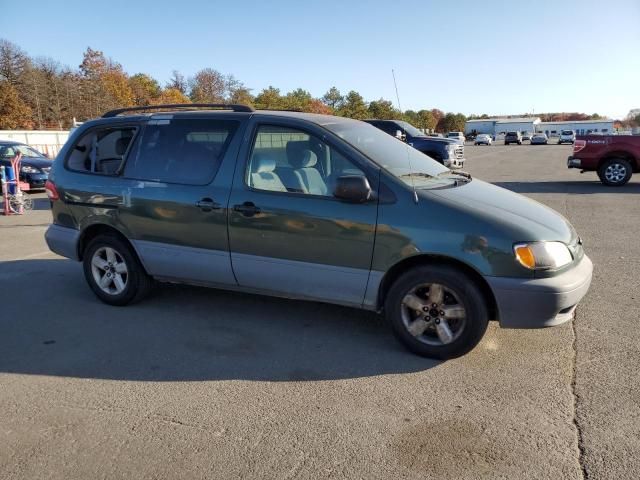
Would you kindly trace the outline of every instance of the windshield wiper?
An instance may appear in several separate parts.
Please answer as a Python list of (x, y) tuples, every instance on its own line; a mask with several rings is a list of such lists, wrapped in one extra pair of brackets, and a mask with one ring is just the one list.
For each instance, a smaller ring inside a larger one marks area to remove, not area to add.
[(413, 176), (429, 178), (434, 178), (434, 176), (423, 172), (410, 172), (412, 173), (408, 173), (401, 175), (400, 174), (400, 178), (408, 177)]
[(442, 172), (437, 176), (442, 176), (446, 174), (451, 174), (458, 175), (470, 180), (472, 179), (472, 176), (468, 173), (463, 171), (455, 170), (449, 170), (447, 171)]

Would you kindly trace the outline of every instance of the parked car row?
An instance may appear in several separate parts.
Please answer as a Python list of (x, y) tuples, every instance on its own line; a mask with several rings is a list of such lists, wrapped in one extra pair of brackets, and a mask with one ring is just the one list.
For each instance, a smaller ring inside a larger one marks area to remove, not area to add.
[[(537, 132), (533, 133), (529, 132), (511, 131), (504, 134), (504, 144), (507, 145), (514, 143), (521, 145), (528, 140), (532, 145), (541, 144), (545, 145), (549, 143), (549, 137), (543, 132)], [(474, 138), (474, 145), (491, 145), (496, 139), (495, 135), (492, 136), (488, 134), (477, 134)], [(573, 144), (576, 136), (574, 131), (570, 130), (563, 130), (558, 140), (558, 144), (569, 143)]]

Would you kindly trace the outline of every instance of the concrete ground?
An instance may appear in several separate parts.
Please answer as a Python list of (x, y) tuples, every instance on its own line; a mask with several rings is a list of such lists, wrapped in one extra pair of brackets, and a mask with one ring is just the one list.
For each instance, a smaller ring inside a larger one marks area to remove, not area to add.
[(0, 479), (167, 478), (436, 478), (542, 478), (637, 479), (640, 473), (640, 391), (637, 372), (640, 338), (640, 248), (639, 179), (621, 188), (604, 188), (593, 173), (581, 175), (564, 167), (571, 146), (496, 146), (467, 148), (467, 170), (475, 176), (539, 200), (564, 214), (575, 225), (596, 268), (592, 288), (578, 309), (575, 321), (560, 327), (531, 331), (502, 330), (493, 323), (479, 346), (463, 358), (445, 362), (425, 360), (407, 353), (392, 337), (388, 327), (376, 315), (346, 308), (181, 286), (162, 286), (145, 302), (126, 308), (109, 307), (98, 302), (85, 284), (80, 265), (49, 253), (42, 236), (51, 218), (43, 194), (36, 203), (37, 210), (22, 217), (0, 218)]

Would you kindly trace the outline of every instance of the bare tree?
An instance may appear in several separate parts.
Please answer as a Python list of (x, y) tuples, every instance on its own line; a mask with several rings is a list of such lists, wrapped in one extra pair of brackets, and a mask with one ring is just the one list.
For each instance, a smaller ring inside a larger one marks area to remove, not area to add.
[(173, 70), (172, 76), (166, 86), (167, 89), (174, 89), (185, 95), (187, 94), (187, 90), (188, 86), (187, 82), (182, 74), (177, 70)]

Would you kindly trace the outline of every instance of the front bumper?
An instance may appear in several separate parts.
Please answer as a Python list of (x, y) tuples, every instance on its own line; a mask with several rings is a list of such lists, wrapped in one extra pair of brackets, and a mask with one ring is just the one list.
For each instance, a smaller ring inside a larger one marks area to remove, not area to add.
[(495, 297), (497, 304), (500, 326), (506, 328), (538, 328), (559, 325), (572, 319), (577, 305), (587, 292), (591, 283), (593, 267), (591, 260), (585, 255), (574, 268), (554, 277), (526, 279), (499, 277), (486, 277)]
[(572, 168), (582, 168), (581, 165), (581, 159), (575, 158), (573, 156), (569, 156), (567, 160), (567, 168), (571, 169)]
[(444, 160), (444, 166), (451, 169), (460, 169), (464, 167), (465, 159), (466, 158), (457, 159), (459, 158), (449, 158)]
[(22, 174), (21, 177), (22, 180), (28, 183), (31, 189), (44, 189), (46, 182), (48, 178), (48, 174), (44, 173), (31, 173), (29, 174)]

